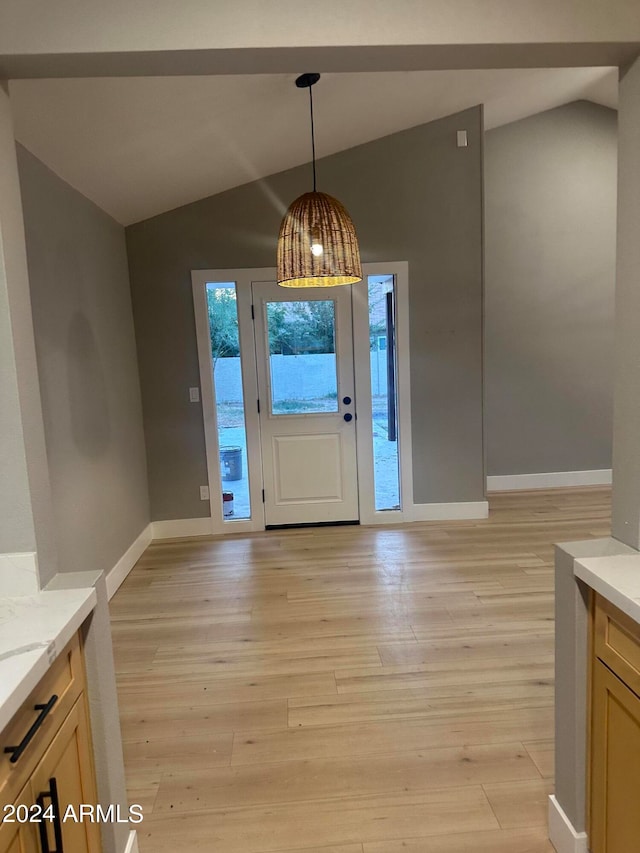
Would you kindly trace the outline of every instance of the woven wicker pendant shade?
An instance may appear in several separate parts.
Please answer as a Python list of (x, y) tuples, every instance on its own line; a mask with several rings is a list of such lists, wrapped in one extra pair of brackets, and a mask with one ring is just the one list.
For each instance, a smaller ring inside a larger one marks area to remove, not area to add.
[(291, 204), (281, 224), (277, 250), (277, 278), (280, 285), (288, 287), (325, 287), (352, 284), (362, 280), (362, 272), (358, 245), (354, 226), (348, 213), (342, 204), (330, 195), (316, 191), (303, 194)]
[(326, 287), (352, 284), (362, 280), (362, 274), (359, 249), (354, 226), (350, 217), (343, 205), (331, 196), (316, 190), (316, 165), (313, 102), (312, 88), (320, 79), (320, 73), (304, 73), (296, 79), (296, 87), (309, 89), (313, 179), (313, 191), (303, 194), (290, 205), (281, 224), (277, 248), (277, 283), (286, 287)]

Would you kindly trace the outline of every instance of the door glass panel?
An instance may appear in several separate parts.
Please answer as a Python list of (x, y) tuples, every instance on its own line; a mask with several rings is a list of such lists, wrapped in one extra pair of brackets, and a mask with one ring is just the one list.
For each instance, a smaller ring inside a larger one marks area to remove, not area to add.
[(375, 507), (376, 511), (400, 509), (400, 497), (396, 376), (395, 312), (394, 275), (368, 276), (370, 359), (372, 397)]
[(310, 301), (266, 302), (266, 318), (269, 352), (270, 386), (270, 410), (273, 415), (300, 415), (314, 413), (334, 413), (338, 411), (338, 394), (335, 343), (335, 304), (333, 300), (308, 300)]
[(216, 406), (216, 416), (220, 457), (221, 488), (223, 501), (223, 517), (225, 521), (249, 519), (251, 515), (249, 481), (247, 459), (247, 440), (241, 366), (236, 293), (235, 282), (213, 282), (206, 285), (206, 290)]

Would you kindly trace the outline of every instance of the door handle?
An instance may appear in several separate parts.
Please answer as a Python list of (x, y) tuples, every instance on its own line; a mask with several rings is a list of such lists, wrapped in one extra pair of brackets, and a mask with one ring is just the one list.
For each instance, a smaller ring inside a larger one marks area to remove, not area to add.
[(353, 415), (350, 413), (345, 413), (343, 417), (343, 418), (346, 422), (350, 422), (353, 418)]

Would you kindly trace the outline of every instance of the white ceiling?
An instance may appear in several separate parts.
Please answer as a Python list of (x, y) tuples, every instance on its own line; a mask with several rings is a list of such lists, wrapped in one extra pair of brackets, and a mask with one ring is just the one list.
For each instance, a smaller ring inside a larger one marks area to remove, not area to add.
[[(57, 174), (125, 225), (309, 161), (310, 149), (307, 92), (294, 87), (295, 75), (231, 75), (227, 76), (13, 80), (10, 85), (17, 139)], [(604, 68), (394, 72), (325, 74), (314, 89), (317, 155), (321, 157), (484, 102), (486, 124), (489, 129), (583, 97), (613, 108), (617, 107), (617, 70)]]

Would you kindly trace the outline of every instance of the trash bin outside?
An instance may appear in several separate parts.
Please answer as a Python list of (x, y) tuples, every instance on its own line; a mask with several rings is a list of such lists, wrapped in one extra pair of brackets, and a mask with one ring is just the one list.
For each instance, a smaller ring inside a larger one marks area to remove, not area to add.
[(232, 481), (241, 480), (243, 475), (242, 464), (242, 447), (222, 446), (220, 450), (221, 475), (223, 480)]
[(234, 496), (233, 492), (223, 491), (223, 517), (230, 517), (234, 515)]

